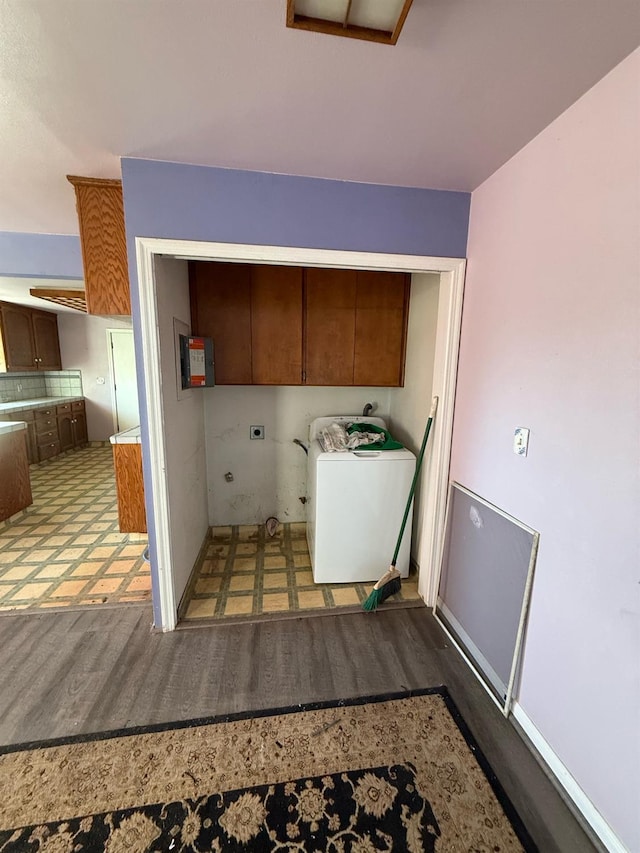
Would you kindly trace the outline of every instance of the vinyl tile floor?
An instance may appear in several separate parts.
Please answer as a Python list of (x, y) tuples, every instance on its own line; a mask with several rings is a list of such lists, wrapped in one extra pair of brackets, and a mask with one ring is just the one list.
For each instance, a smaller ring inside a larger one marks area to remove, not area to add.
[(30, 473), (34, 503), (23, 512), (0, 524), (0, 611), (149, 602), (151, 597), (150, 571), (142, 555), (147, 543), (146, 535), (119, 533), (117, 503), (111, 446), (99, 445), (86, 447), (30, 467)]
[[(373, 583), (337, 584), (314, 584), (304, 522), (280, 524), (273, 538), (267, 534), (263, 525), (212, 527), (210, 540), (190, 588), (190, 594), (181, 608), (182, 623), (233, 617), (251, 617), (299, 612), (326, 611), (344, 607), (359, 608), (373, 588)], [(401, 592), (387, 601), (415, 605), (422, 603), (417, 588), (417, 575), (411, 575), (402, 582)], [(381, 565), (380, 575), (386, 571), (387, 565)]]

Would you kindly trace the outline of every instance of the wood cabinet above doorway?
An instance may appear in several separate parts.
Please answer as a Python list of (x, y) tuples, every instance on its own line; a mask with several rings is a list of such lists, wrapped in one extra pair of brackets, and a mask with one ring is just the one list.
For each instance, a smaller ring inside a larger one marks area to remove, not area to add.
[(195, 261), (190, 263), (192, 333), (213, 338), (216, 384), (363, 386), (399, 386), (403, 385), (410, 284), (410, 276), (400, 273)]

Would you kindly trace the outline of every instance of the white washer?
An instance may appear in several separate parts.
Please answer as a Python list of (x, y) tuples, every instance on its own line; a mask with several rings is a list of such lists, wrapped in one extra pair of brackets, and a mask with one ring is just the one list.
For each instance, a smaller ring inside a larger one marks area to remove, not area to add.
[[(323, 451), (317, 437), (320, 430), (331, 423), (364, 422), (387, 428), (384, 419), (368, 416), (338, 416), (314, 419), (310, 427), (310, 443), (308, 457), (307, 538), (315, 583), (347, 583), (377, 581), (385, 572), (392, 558), (415, 470), (416, 458), (409, 450), (328, 452)], [(409, 569), (412, 514), (410, 510), (396, 566), (403, 578), (408, 576)]]

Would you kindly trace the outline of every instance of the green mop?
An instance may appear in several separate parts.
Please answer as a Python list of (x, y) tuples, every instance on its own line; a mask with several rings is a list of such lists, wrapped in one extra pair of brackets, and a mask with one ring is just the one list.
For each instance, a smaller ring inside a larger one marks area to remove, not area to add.
[(438, 397), (433, 397), (430, 413), (428, 418), (422, 443), (417, 459), (415, 471), (411, 485), (393, 557), (388, 571), (378, 580), (369, 596), (362, 604), (362, 609), (366, 611), (373, 611), (383, 602), (392, 595), (397, 594), (401, 588), (401, 579), (400, 572), (395, 568), (407, 520), (411, 507), (432, 423), (437, 409)]

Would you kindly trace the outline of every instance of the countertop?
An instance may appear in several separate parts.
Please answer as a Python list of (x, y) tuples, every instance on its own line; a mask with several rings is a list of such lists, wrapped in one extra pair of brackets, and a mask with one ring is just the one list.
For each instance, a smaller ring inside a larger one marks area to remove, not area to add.
[(71, 402), (84, 400), (84, 396), (66, 396), (64, 397), (44, 397), (32, 399), (28, 399), (4, 403), (0, 403), (0, 415), (3, 413), (14, 413), (22, 411), (41, 408), (45, 408)]
[(18, 421), (9, 421), (5, 422), (0, 422), (0, 437), (4, 434), (9, 433), (15, 431), (25, 430), (27, 426), (26, 422)]
[(140, 426), (137, 426), (111, 436), (110, 439), (111, 444), (141, 444), (140, 431)]

